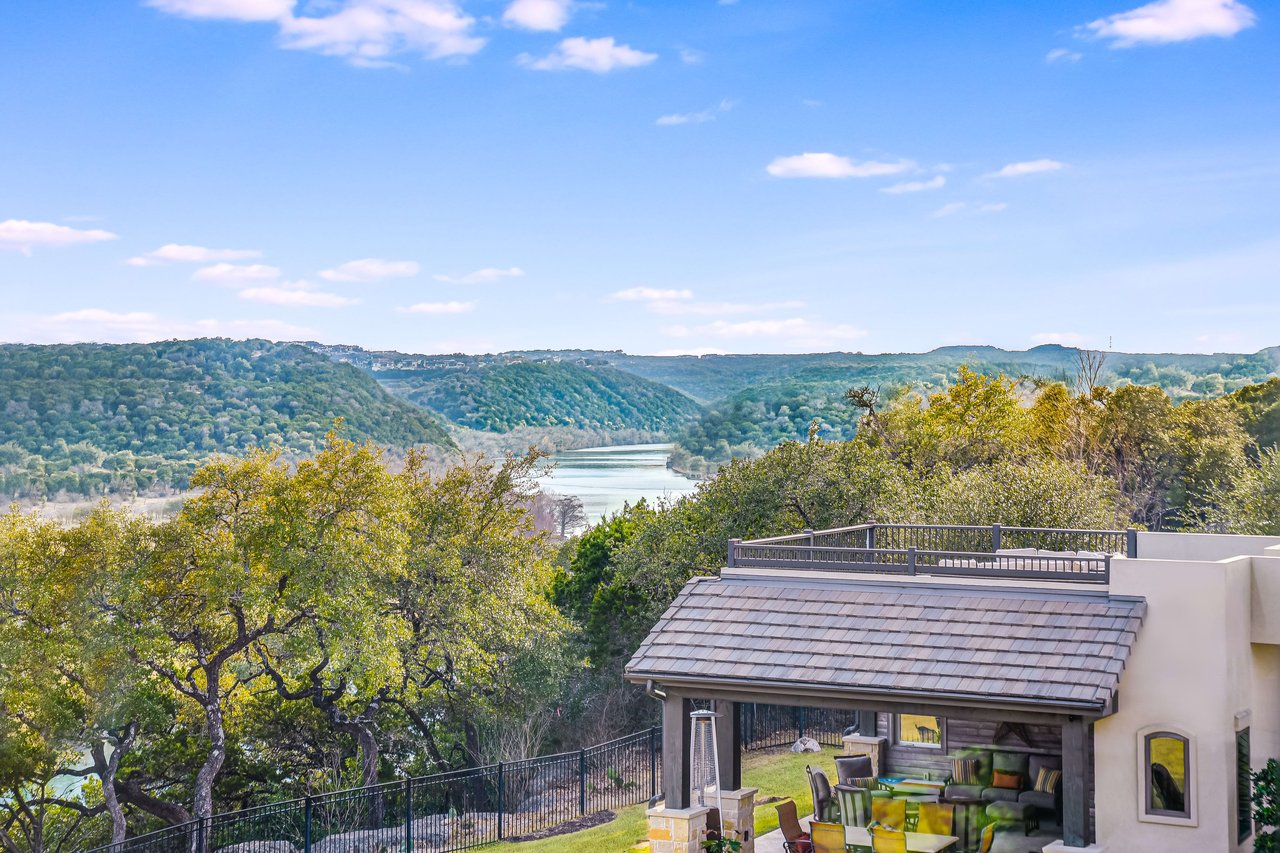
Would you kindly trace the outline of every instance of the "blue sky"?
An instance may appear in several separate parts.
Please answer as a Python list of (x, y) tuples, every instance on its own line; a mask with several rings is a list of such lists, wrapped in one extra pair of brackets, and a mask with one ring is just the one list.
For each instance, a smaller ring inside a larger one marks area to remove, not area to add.
[(1280, 341), (1280, 7), (1232, 0), (1005, 2), (619, 0), (8, 0), (0, 10), (0, 341), (141, 340), (211, 335), (305, 338), (422, 352), (584, 347), (638, 352), (916, 351), (950, 343), (1021, 347), (1056, 342), (1131, 351), (1252, 351)]

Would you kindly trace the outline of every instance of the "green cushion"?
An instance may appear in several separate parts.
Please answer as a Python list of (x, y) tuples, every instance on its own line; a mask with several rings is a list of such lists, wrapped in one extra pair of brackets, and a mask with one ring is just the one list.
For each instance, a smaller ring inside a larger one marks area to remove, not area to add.
[(1019, 774), (1024, 781), (1024, 786), (1028, 775), (1029, 754), (1025, 753), (993, 751), (993, 769), (1005, 772), (1011, 772)]

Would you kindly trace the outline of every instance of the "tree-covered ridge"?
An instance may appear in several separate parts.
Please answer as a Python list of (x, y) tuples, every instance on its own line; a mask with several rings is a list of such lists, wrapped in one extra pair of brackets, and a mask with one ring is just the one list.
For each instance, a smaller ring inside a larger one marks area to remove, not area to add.
[(260, 340), (205, 339), (144, 344), (0, 345), (0, 495), (102, 494), (107, 491), (142, 491), (156, 487), (183, 488), (196, 466), (217, 452), (240, 454), (257, 447), (276, 447), (297, 455), (316, 452), (336, 418), (343, 418), (346, 436), (400, 449), (423, 444), (452, 446), (446, 431), (428, 413), (394, 398), (356, 367), (335, 363), (303, 347)]
[(699, 412), (699, 404), (673, 389), (607, 365), (582, 361), (516, 359), (507, 361), (415, 369), (382, 369), (374, 374), (387, 389), (462, 426), (492, 432), (506, 432), (521, 426), (554, 427), (564, 426), (582, 429), (668, 431)]

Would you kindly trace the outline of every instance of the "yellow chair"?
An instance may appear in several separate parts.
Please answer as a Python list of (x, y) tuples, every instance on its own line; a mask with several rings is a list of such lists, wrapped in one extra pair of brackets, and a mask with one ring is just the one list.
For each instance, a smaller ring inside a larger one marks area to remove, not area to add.
[(980, 839), (977, 853), (989, 853), (992, 849), (997, 824), (993, 822), (984, 827), (980, 835)]
[(953, 834), (955, 807), (949, 804), (935, 803), (919, 803), (919, 816), (916, 832), (949, 836)]
[(899, 798), (878, 798), (872, 800), (871, 806), (872, 810), (872, 820), (899, 830), (906, 830), (906, 800)]
[(813, 853), (845, 853), (846, 848), (844, 826), (841, 824), (812, 821), (810, 825), (810, 839), (813, 849)]
[(869, 831), (871, 838), (873, 853), (908, 853), (906, 841), (906, 835), (904, 831), (898, 830), (883, 826), (872, 826)]

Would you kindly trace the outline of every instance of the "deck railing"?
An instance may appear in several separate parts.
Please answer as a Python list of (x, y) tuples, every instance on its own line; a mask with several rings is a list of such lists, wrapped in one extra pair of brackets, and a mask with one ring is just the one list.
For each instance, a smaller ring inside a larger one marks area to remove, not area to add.
[(992, 526), (881, 524), (871, 523), (746, 541), (735, 539), (729, 542), (728, 563), (730, 567), (786, 568), (841, 572), (1021, 579), (1108, 583), (1112, 556), (1137, 557), (1136, 529), (1116, 530), (1063, 529)]

